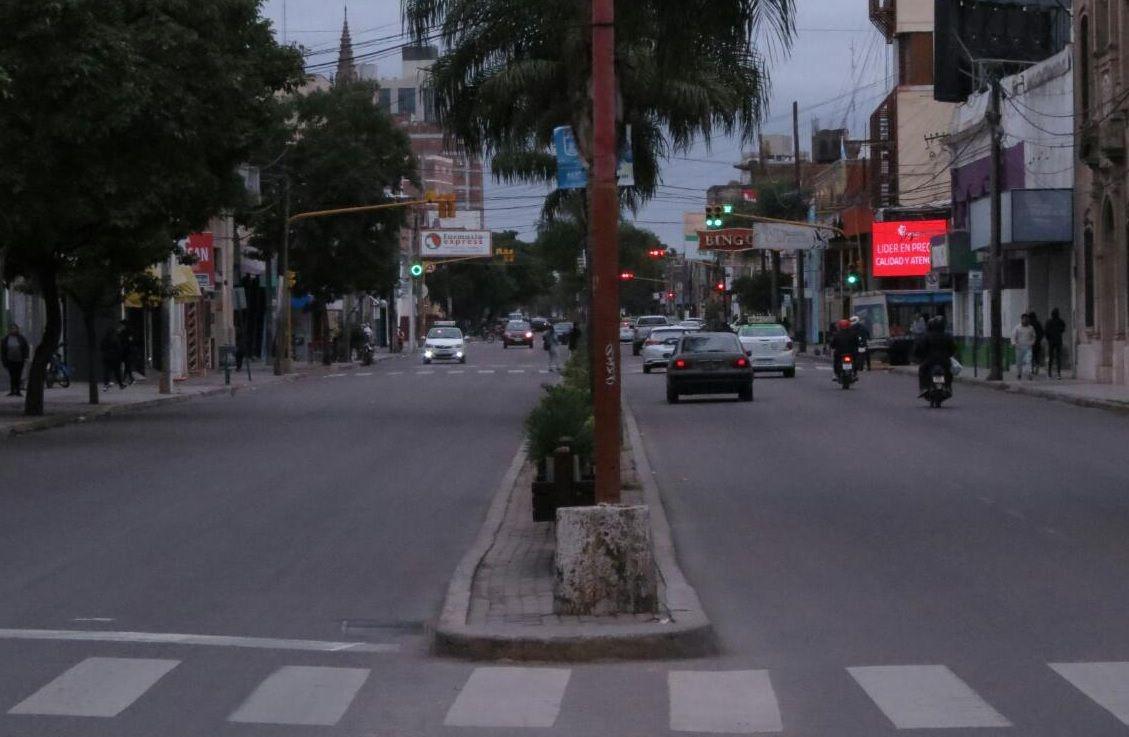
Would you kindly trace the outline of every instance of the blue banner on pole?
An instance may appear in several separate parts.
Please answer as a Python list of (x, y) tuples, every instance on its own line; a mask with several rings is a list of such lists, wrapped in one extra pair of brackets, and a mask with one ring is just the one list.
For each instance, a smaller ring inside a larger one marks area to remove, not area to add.
[(571, 126), (561, 126), (554, 129), (554, 146), (556, 150), (557, 168), (557, 186), (561, 189), (581, 189), (587, 187), (588, 177), (587, 169), (580, 154)]

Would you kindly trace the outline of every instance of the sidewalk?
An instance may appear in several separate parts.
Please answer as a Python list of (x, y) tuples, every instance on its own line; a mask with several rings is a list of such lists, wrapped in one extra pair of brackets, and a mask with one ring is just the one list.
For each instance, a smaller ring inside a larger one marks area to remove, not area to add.
[[(88, 385), (86, 381), (73, 382), (67, 390), (57, 386), (44, 391), (45, 416), (35, 417), (24, 416), (24, 397), (0, 396), (0, 438), (23, 434), (90, 420), (109, 415), (135, 411), (163, 404), (182, 402), (201, 397), (235, 393), (239, 391), (360, 367), (360, 363), (324, 365), (319, 364), (295, 363), (291, 375), (274, 376), (272, 361), (252, 361), (250, 380), (245, 366), (240, 374), (232, 372), (230, 385), (225, 384), (224, 371), (209, 371), (207, 375), (174, 382), (172, 395), (158, 394), (158, 374), (152, 371), (143, 379), (138, 373), (136, 382), (123, 390), (115, 386), (108, 390), (99, 389), (99, 405), (88, 404)], [(377, 353), (376, 362), (390, 358), (395, 354)]]
[(434, 652), (463, 658), (562, 661), (694, 657), (711, 654), (716, 650), (711, 627), (695, 591), (686, 582), (675, 558), (671, 534), (633, 416), (625, 409), (626, 441), (622, 459), (624, 504), (647, 504), (651, 511), (653, 545), (660, 579), (660, 611), (654, 614), (631, 614), (600, 616), (562, 616), (553, 612), (554, 559), (555, 539), (553, 522), (533, 522), (531, 485), (533, 470), (523, 451), (518, 454), (496, 495), (477, 542), (463, 559), (452, 580), (434, 636)]

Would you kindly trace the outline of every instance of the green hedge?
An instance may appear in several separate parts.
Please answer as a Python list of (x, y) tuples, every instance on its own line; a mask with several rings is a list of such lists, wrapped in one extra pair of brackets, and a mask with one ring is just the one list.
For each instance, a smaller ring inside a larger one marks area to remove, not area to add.
[(525, 420), (525, 429), (531, 458), (535, 461), (542, 461), (550, 457), (563, 437), (571, 438), (574, 451), (582, 458), (591, 458), (594, 446), (593, 433), (593, 415), (587, 356), (583, 350), (574, 351), (564, 371), (564, 381), (556, 385), (545, 385), (545, 395)]

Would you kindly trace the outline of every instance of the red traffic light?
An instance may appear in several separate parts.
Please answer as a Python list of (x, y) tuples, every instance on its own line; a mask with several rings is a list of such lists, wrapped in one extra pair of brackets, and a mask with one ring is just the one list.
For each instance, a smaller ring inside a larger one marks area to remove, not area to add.
[(647, 252), (649, 257), (655, 259), (660, 259), (665, 257), (666, 253), (665, 249), (659, 248), (651, 249)]
[(715, 284), (715, 289), (720, 292), (726, 291), (725, 282), (720, 281)]
[(674, 300), (676, 296), (675, 292), (667, 292), (667, 298), (670, 300)]
[(630, 281), (635, 279), (635, 273), (632, 271), (624, 271), (620, 273), (619, 277), (621, 281)]

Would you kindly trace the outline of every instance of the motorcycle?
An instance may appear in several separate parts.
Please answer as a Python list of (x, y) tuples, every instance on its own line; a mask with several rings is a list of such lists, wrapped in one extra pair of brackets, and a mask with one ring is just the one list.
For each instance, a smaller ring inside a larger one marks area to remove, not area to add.
[(373, 363), (375, 350), (373, 344), (367, 341), (362, 347), (361, 352), (361, 361), (362, 365), (367, 366), (371, 365)]
[(844, 355), (841, 360), (838, 380), (842, 389), (848, 390), (852, 384), (859, 380), (854, 362), (854, 357), (850, 355)]
[(929, 387), (922, 393), (922, 397), (929, 402), (931, 408), (940, 408), (943, 402), (952, 397), (952, 389), (946, 383), (945, 373), (943, 368), (935, 365), (931, 371)]

